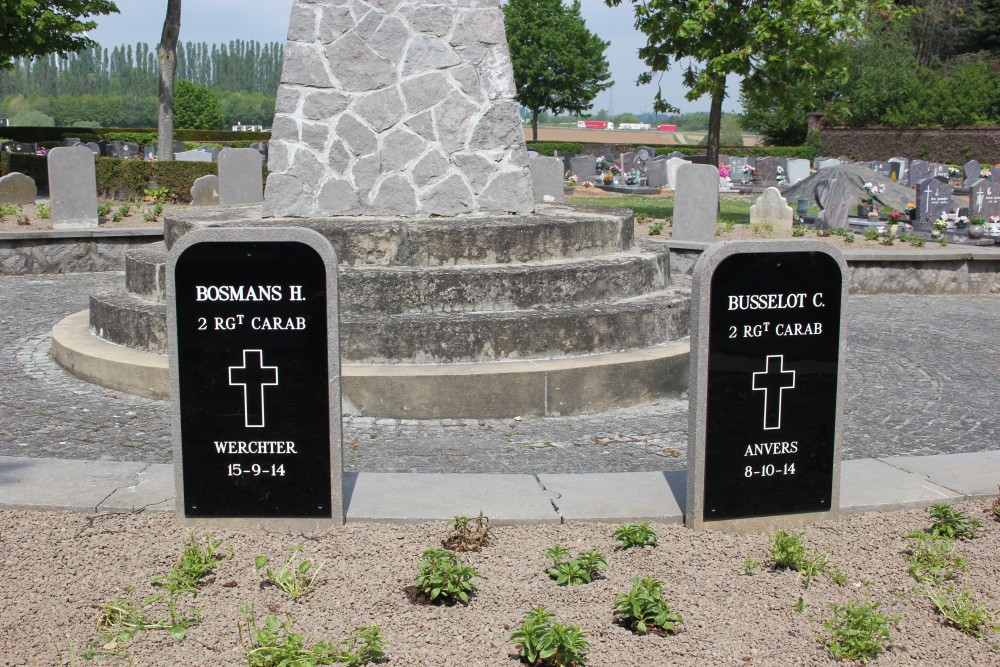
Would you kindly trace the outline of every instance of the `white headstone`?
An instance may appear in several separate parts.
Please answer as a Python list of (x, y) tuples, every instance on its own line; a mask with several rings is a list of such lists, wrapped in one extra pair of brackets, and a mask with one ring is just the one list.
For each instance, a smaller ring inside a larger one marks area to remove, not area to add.
[(774, 225), (774, 231), (778, 236), (787, 235), (792, 232), (793, 220), (793, 211), (776, 187), (767, 187), (764, 192), (750, 208), (750, 224), (767, 223)]
[(54, 229), (70, 229), (95, 228), (99, 226), (98, 214), (95, 157), (94, 153), (85, 146), (79, 145), (72, 147), (58, 147), (51, 150), (47, 157), (52, 220)]
[(719, 199), (719, 175), (717, 166), (687, 163), (678, 168), (674, 208), (672, 240), (710, 242), (714, 239), (718, 217)]
[(692, 164), (691, 162), (677, 157), (672, 157), (667, 160), (667, 186), (672, 189), (676, 189), (677, 183), (677, 174), (680, 167), (686, 165)]

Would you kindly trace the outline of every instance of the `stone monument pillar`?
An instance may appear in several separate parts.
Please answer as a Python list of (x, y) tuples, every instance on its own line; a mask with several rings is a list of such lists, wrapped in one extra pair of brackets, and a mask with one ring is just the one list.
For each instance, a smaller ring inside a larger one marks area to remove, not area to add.
[(263, 208), (264, 217), (325, 217), (341, 215), (424, 217), (484, 213), (531, 213), (534, 208), (530, 176), (501, 9), (497, 0), (295, 0), (292, 9), (281, 84), (278, 93), (268, 166), (270, 171)]

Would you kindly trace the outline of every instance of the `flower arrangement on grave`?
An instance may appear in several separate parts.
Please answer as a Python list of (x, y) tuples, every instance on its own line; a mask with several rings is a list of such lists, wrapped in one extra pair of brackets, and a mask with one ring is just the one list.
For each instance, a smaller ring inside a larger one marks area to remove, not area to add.
[(867, 182), (863, 186), (870, 195), (877, 194), (885, 191), (886, 186), (882, 184)]
[(901, 214), (897, 211), (893, 210), (890, 210), (887, 215), (887, 219), (890, 224), (898, 224), (901, 218)]
[(578, 176), (574, 175), (567, 171), (565, 176), (566, 182), (568, 186), (572, 187), (576, 185), (578, 181)]
[(729, 168), (723, 164), (719, 164), (719, 174), (721, 178), (729, 178), (730, 174)]
[(944, 212), (941, 213), (942, 217), (935, 220), (932, 224), (934, 229), (939, 231), (943, 231), (949, 228), (950, 224), (949, 220), (945, 216), (948, 215)]
[(610, 163), (602, 157), (598, 157), (596, 160), (596, 172), (603, 173), (610, 165)]
[(947, 166), (948, 176), (952, 178), (959, 176), (961, 174), (961, 170), (957, 166), (949, 164)]
[(634, 169), (627, 172), (625, 176), (625, 185), (639, 185), (641, 173), (638, 169)]
[(980, 174), (980, 178), (988, 179), (991, 178), (991, 171), (990, 166), (986, 165), (981, 167)]
[(911, 220), (915, 220), (916, 214), (916, 205), (911, 202), (906, 204), (906, 211), (907, 217)]
[(957, 229), (965, 229), (969, 222), (969, 217), (960, 215), (955, 220)]
[(987, 218), (987, 226), (988, 232), (990, 236), (1000, 236), (1000, 216), (994, 215)]
[(785, 176), (784, 168), (780, 166), (777, 166), (776, 171), (776, 180), (779, 182), (784, 182)]
[(742, 168), (743, 175), (755, 175), (756, 171), (755, 168), (748, 164), (744, 164)]

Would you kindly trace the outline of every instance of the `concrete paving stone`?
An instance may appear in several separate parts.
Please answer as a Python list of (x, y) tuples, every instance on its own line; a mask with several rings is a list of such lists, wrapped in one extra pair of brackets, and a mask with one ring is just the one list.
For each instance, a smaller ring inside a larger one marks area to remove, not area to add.
[(142, 463), (48, 459), (20, 457), (0, 457), (0, 506), (13, 509), (66, 509), (75, 511), (94, 512), (115, 490), (133, 483), (134, 477), (148, 466)]
[(413, 522), (435, 520), (448, 520), (456, 516), (477, 516), (480, 511), (496, 523), (516, 524), (521, 523), (559, 523), (559, 518), (553, 508), (548, 495), (541, 487), (535, 477), (530, 475), (366, 473), (350, 473), (345, 476), (345, 501), (348, 522), (373, 521)]
[(99, 512), (122, 512), (129, 513), (141, 511), (148, 512), (169, 512), (175, 510), (175, 490), (174, 467), (168, 464), (151, 464), (134, 476), (127, 485), (117, 489), (98, 506)]
[(996, 496), (1000, 485), (1000, 452), (995, 451), (964, 453), (948, 455), (934, 455), (918, 457), (887, 457), (880, 460), (886, 463), (907, 471), (925, 476), (929, 481), (963, 495), (970, 496)]
[(552, 502), (565, 521), (583, 520), (616, 522), (623, 521), (655, 520), (670, 523), (682, 523), (685, 498), (686, 474), (682, 472), (638, 472), (633, 473), (577, 474), (542, 474), (537, 477), (547, 491), (554, 495)]
[(954, 501), (960, 495), (951, 490), (932, 483), (923, 475), (905, 471), (898, 466), (874, 459), (861, 459), (842, 462), (841, 473), (840, 508), (844, 513), (857, 513), (874, 510), (891, 510), (942, 502)]

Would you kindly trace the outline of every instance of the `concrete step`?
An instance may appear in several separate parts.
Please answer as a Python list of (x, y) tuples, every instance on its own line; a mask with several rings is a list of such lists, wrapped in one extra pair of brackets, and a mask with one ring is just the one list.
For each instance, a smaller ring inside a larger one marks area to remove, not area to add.
[[(448, 266), (431, 268), (366, 266), (342, 267), (340, 278), (340, 306), (342, 314), (363, 313), (399, 314), (429, 312), (443, 313), (531, 309), (542, 302), (553, 306), (614, 301), (664, 289), (670, 284), (669, 252), (629, 252), (606, 256), (539, 263)], [(130, 251), (126, 255), (126, 289), (136, 296), (159, 303), (166, 303), (166, 273), (167, 252), (163, 243)]]
[(474, 216), (450, 219), (440, 218), (412, 219), (403, 218), (343, 217), (322, 219), (278, 218), (261, 219), (260, 206), (222, 207), (195, 207), (173, 213), (165, 218), (164, 233), (168, 248), (185, 232), (200, 227), (268, 226), (307, 227), (315, 230), (332, 242), (342, 266), (370, 265), (426, 267), (477, 264), (511, 264), (598, 256), (629, 250), (633, 243), (633, 213), (628, 209), (583, 207), (561, 204), (538, 204), (536, 214), (512, 216)]
[[(365, 313), (341, 313), (341, 357), (346, 361), (373, 363), (434, 363), (524, 359), (598, 353), (642, 348), (686, 337), (689, 325), (690, 278), (679, 277), (677, 286), (643, 295), (608, 302), (576, 305), (544, 305), (528, 310), (393, 314)], [(147, 352), (162, 353), (167, 349), (166, 309), (164, 304), (144, 299), (123, 290), (96, 291), (90, 297), (90, 327), (95, 334), (108, 342)]]

